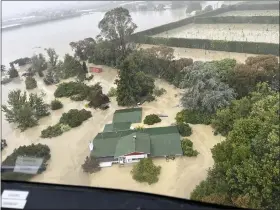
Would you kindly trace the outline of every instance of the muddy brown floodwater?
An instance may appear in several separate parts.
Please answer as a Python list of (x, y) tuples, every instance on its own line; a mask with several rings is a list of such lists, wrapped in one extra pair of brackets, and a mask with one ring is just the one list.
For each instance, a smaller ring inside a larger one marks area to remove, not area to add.
[[(47, 170), (43, 173), (34, 177), (31, 181), (36, 182), (40, 182), (103, 187), (124, 189), (168, 195), (177, 197), (188, 198), (191, 192), (207, 175), (207, 169), (213, 165), (213, 161), (210, 149), (224, 138), (220, 136), (214, 136), (211, 126), (201, 125), (190, 125), (193, 129), (193, 133), (189, 138), (194, 142), (194, 149), (198, 150), (200, 154), (196, 157), (183, 157), (177, 158), (173, 161), (166, 162), (165, 158), (159, 158), (155, 159), (155, 164), (163, 167), (159, 178), (159, 182), (153, 185), (141, 184), (133, 180), (130, 173), (133, 165), (128, 165), (124, 167), (120, 167), (117, 165), (107, 168), (103, 168), (99, 173), (89, 175), (80, 170), (85, 158), (89, 154), (88, 143), (94, 138), (97, 133), (103, 130), (104, 125), (112, 121), (114, 110), (122, 108), (118, 106), (115, 97), (111, 98), (110, 108), (104, 111), (85, 108), (92, 112), (93, 117), (86, 121), (80, 126), (62, 134), (61, 136), (49, 139), (44, 139), (40, 138), (40, 131), (51, 125), (57, 123), (62, 113), (72, 109), (80, 109), (84, 108), (85, 102), (76, 102), (66, 98), (59, 99), (63, 102), (64, 107), (60, 110), (52, 111), (50, 116), (41, 119), (38, 126), (29, 129), (23, 132), (20, 132), (8, 123), (3, 125), (9, 126), (10, 132), (3, 133), (3, 137), (7, 140), (8, 146), (2, 153), (3, 160), (17, 148), (20, 146), (40, 143), (48, 145), (51, 151), (51, 158), (48, 164)], [(163, 114), (169, 116), (162, 119), (162, 122), (152, 126), (168, 126), (175, 122), (176, 113), (182, 109), (178, 106), (181, 91), (162, 80), (156, 80), (156, 86), (160, 88), (165, 88), (167, 92), (155, 101), (143, 104), (143, 113), (142, 120), (147, 115), (152, 113)], [(94, 74), (94, 79), (89, 84), (100, 82), (103, 88), (105, 93), (113, 86), (118, 70), (102, 66), (104, 70), (101, 74)], [(45, 100), (49, 102), (54, 99), (53, 94), (56, 88), (56, 85), (46, 86), (40, 78), (36, 78), (38, 82), (38, 88), (30, 92), (39, 92), (44, 91), (46, 95)]]

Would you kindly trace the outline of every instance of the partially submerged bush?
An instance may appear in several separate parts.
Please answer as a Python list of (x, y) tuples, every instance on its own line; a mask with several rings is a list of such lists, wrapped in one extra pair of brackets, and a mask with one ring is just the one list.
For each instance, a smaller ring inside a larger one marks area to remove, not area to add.
[[(21, 156), (26, 157), (44, 158), (41, 166), (37, 173), (38, 174), (39, 174), (46, 170), (47, 166), (47, 162), (51, 157), (50, 152), (50, 148), (46, 145), (40, 144), (36, 144), (36, 145), (32, 144), (32, 145), (25, 146), (21, 146), (13, 151), (13, 153), (6, 158), (2, 163), (2, 166), (15, 166), (17, 158)], [(37, 174), (31, 174), (12, 172), (6, 172), (1, 174), (1, 178), (4, 180), (16, 180), (25, 181), (29, 180)]]
[(186, 138), (184, 138), (181, 142), (181, 146), (183, 151), (183, 155), (186, 156), (190, 157), (195, 156), (197, 156), (199, 154), (197, 150), (193, 150), (193, 142)]
[(194, 110), (186, 110), (186, 109), (177, 113), (176, 117), (176, 121), (178, 124), (181, 123), (199, 124), (204, 124), (209, 125), (211, 122), (213, 116), (210, 114), (209, 114)]
[(88, 81), (92, 80), (94, 76), (93, 75), (89, 75), (91, 76), (85, 78), (86, 81)]
[(155, 114), (149, 114), (151, 115), (147, 115), (144, 120), (144, 124), (152, 125), (156, 123), (161, 122), (161, 119)]
[(1, 152), (6, 146), (7, 148), (7, 144), (5, 139), (1, 139)]
[(37, 83), (35, 79), (36, 78), (30, 77), (26, 77), (25, 83), (26, 87), (26, 89), (29, 89), (27, 90), (32, 89), (33, 89), (37, 87)]
[(44, 138), (49, 138), (56, 137), (62, 134), (63, 132), (61, 128), (60, 124), (57, 124), (53, 126), (47, 126), (49, 127), (41, 131), (41, 137)]
[(54, 96), (57, 97), (70, 97), (74, 95), (82, 94), (83, 95), (87, 95), (89, 91), (89, 87), (86, 85), (82, 83), (76, 82), (70, 82), (66, 83), (63, 83), (59, 84), (59, 85), (55, 92), (54, 91)]
[(76, 101), (82, 101), (86, 99), (86, 95), (80, 94), (76, 95), (74, 95), (70, 97), (71, 100)]
[(144, 129), (144, 127), (140, 125), (138, 126), (137, 127), (136, 125), (135, 130), (139, 131), (143, 131)]
[(180, 134), (180, 135), (184, 137), (186, 136), (190, 136), (192, 133), (192, 128), (188, 125), (190, 124), (180, 123), (178, 124), (177, 125), (178, 130)]
[(68, 125), (64, 124), (60, 124), (60, 127), (63, 132), (66, 132), (70, 130), (72, 128)]
[(158, 182), (159, 178), (158, 177), (160, 173), (161, 169), (161, 166), (155, 166), (151, 158), (143, 158), (145, 159), (141, 159), (140, 162), (133, 166), (133, 168), (131, 172), (133, 179), (141, 183), (143, 182), (147, 182), (150, 185), (154, 183)]
[(156, 87), (154, 90), (154, 94), (157, 98), (158, 97), (166, 93), (166, 90), (164, 88), (160, 88), (160, 89)]
[(56, 110), (62, 108), (63, 106), (63, 104), (58, 100), (56, 99), (52, 101), (51, 104), (51, 108), (52, 110)]
[(69, 125), (71, 128), (76, 127), (77, 127), (83, 123), (83, 121), (87, 120), (88, 118), (92, 117), (92, 116), (91, 112), (84, 109), (80, 110), (74, 109), (72, 109), (67, 112), (68, 113), (63, 113), (61, 118), (59, 122), (63, 124)]
[(107, 95), (109, 97), (115, 97), (117, 93), (117, 89), (113, 87), (111, 87)]
[(31, 93), (28, 99), (26, 91), (22, 95), (21, 90), (15, 90), (10, 92), (9, 92), (8, 96), (9, 100), (7, 101), (8, 105), (2, 105), (2, 110), (5, 114), (6, 119), (10, 123), (15, 123), (20, 130), (23, 131), (27, 129), (28, 128), (38, 125), (38, 123), (39, 119), (50, 114), (49, 109), (49, 105), (43, 102), (43, 95), (39, 95)]
[(6, 84), (12, 81), (12, 79), (10, 78), (3, 78), (1, 82), (1, 84)]
[(87, 157), (89, 156), (87, 156), (83, 165), (82, 166), (83, 171), (87, 173), (91, 173), (89, 174), (95, 173), (101, 170), (100, 165), (99, 167), (99, 162), (95, 157), (91, 156)]
[(15, 78), (19, 76), (18, 72), (15, 68), (11, 68), (8, 73), (10, 77), (11, 78)]

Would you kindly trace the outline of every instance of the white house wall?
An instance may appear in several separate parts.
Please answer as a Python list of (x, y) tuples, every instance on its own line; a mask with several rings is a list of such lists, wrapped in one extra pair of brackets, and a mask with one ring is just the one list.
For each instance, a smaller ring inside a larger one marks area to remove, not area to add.
[(147, 154), (142, 154), (140, 155), (135, 155), (125, 156), (126, 162), (127, 163), (133, 163), (138, 162), (141, 160), (139, 159), (147, 158)]

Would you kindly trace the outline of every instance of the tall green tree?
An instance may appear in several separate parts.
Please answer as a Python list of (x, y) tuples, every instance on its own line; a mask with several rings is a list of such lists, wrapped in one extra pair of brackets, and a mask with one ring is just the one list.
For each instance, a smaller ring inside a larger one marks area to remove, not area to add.
[(70, 42), (70, 45), (72, 49), (74, 52), (74, 57), (79, 59), (81, 61), (86, 61), (92, 56), (93, 56), (95, 49), (96, 42), (93, 38), (89, 37), (82, 40), (80, 40), (76, 42)]
[(1, 64), (1, 72), (2, 72), (6, 71), (6, 66)]
[(99, 84), (101, 83), (98, 83), (91, 87), (87, 98), (89, 101), (89, 107), (98, 108), (102, 107), (102, 105), (104, 105), (110, 102), (109, 97), (107, 95), (103, 94), (101, 85)]
[(207, 5), (204, 9), (205, 12), (213, 11), (213, 9), (212, 5)]
[(125, 60), (122, 64), (119, 73), (119, 78), (116, 82), (117, 86), (117, 100), (118, 104), (122, 106), (129, 105), (134, 105), (148, 97), (152, 95), (154, 87), (155, 87), (153, 78), (140, 71), (137, 72), (134, 68), (135, 67), (131, 61), (130, 59), (125, 59)]
[(235, 94), (233, 89), (229, 88), (229, 86), (220, 80), (218, 71), (215, 65), (212, 63), (194, 62), (193, 66), (189, 66), (184, 69), (185, 75), (183, 80), (181, 83), (181, 88), (187, 88), (181, 100), (182, 104), (186, 109), (204, 111), (202, 112), (214, 113), (218, 109), (229, 105), (231, 101), (235, 98)]
[(137, 103), (135, 96), (139, 92), (140, 88), (138, 85), (137, 79), (136, 79), (134, 70), (129, 68), (129, 61), (125, 60), (122, 64), (119, 73), (119, 77), (116, 81), (117, 87), (117, 99), (118, 105), (123, 106), (129, 105), (133, 105)]
[(125, 56), (127, 52), (128, 43), (130, 42), (129, 38), (138, 26), (133, 22), (129, 12), (126, 8), (118, 7), (106, 12), (103, 18), (99, 23), (98, 26), (101, 31), (99, 36), (107, 40), (114, 41), (116, 44), (117, 49), (119, 49), (122, 56)]
[(57, 63), (59, 55), (58, 57), (58, 55), (53, 48), (47, 48), (49, 49), (45, 49), (47, 53), (49, 58), (49, 63), (53, 66), (51, 67), (55, 67)]
[(194, 11), (198, 11), (202, 10), (202, 7), (200, 3), (195, 1), (196, 2), (190, 2), (187, 7), (186, 12), (186, 13), (190, 13)]
[[(212, 155), (215, 162), (214, 167), (209, 171), (207, 179), (197, 186), (191, 195), (191, 199), (202, 200), (209, 202), (219, 202), (240, 207), (259, 209), (280, 209), (280, 203), (278, 197), (280, 190), (279, 179), (280, 175), (279, 166), (280, 168), (279, 155), (280, 148), (279, 135), (279, 105), (279, 94), (271, 89), (265, 82), (257, 85), (256, 91), (251, 93), (246, 99), (241, 99), (243, 104), (247, 99), (251, 102), (247, 115), (241, 114), (236, 115), (237, 108), (228, 110), (228, 116), (232, 115), (238, 117), (234, 117), (231, 129), (228, 133), (226, 140), (216, 145), (212, 150)], [(219, 195), (224, 195), (223, 200), (218, 199)]]
[(32, 66), (32, 68), (34, 72), (37, 72), (40, 77), (43, 77), (43, 75), (42, 71), (46, 69), (47, 69), (47, 63), (45, 58), (43, 54), (39, 53), (41, 54), (35, 55), (31, 58)]
[(62, 78), (67, 78), (71, 77), (76, 76), (84, 71), (83, 70), (81, 63), (72, 56), (68, 54), (66, 54), (64, 58), (64, 61), (62, 71)]
[(12, 64), (12, 67), (10, 68), (8, 73), (10, 78), (15, 78), (19, 76), (19, 73), (18, 72)]
[(38, 120), (42, 117), (47, 116), (50, 114), (48, 105), (44, 103), (42, 96), (40, 96), (36, 94), (30, 94), (29, 98), (28, 100), (26, 92), (21, 93), (21, 90), (16, 90), (9, 92), (8, 97), (8, 102), (7, 100), (8, 105), (2, 105), (2, 110), (5, 114), (6, 119), (10, 123), (16, 123), (18, 128), (22, 131), (26, 130), (27, 128), (32, 127), (38, 124)]

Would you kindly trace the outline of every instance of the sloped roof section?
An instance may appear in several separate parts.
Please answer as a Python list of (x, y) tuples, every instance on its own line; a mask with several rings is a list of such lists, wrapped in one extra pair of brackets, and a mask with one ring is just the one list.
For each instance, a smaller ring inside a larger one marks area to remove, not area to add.
[(116, 131), (129, 130), (132, 123), (130, 122), (119, 122), (121, 123), (106, 124), (104, 128), (103, 132), (111, 132)]
[(155, 156), (153, 157), (160, 156), (177, 155), (181, 155), (183, 154), (182, 150), (181, 145), (180, 135), (176, 126), (168, 126), (170, 127), (165, 127), (149, 128), (145, 129), (144, 132), (149, 134), (150, 135), (151, 143), (151, 156)]
[(93, 143), (94, 147), (92, 151), (91, 150), (91, 155), (97, 157), (101, 157), (114, 156), (117, 144), (121, 137), (129, 134), (135, 132), (132, 130), (125, 130), (127, 131), (112, 132), (98, 133), (96, 137), (94, 138)]
[(145, 133), (140, 133), (136, 132), (122, 137), (118, 142), (116, 146), (116, 148), (114, 156), (115, 158), (120, 156), (128, 154), (133, 152), (137, 152), (150, 153), (150, 139), (149, 135)]
[(132, 123), (140, 123), (142, 120), (142, 108), (129, 108), (131, 109), (126, 109), (116, 110), (113, 117), (113, 123), (131, 122)]

